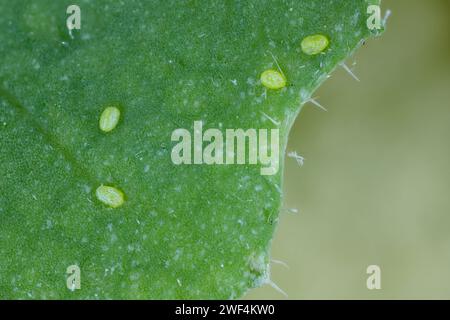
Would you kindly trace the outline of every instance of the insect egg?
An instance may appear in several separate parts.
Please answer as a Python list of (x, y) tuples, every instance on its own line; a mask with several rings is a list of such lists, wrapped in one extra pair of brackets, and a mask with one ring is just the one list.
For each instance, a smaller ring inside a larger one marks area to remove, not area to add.
[(286, 86), (286, 80), (285, 76), (281, 73), (275, 70), (271, 69), (264, 71), (261, 75), (260, 79), (262, 84), (267, 88), (277, 90), (275, 89), (280, 89)]
[(120, 207), (124, 202), (125, 201), (123, 192), (116, 188), (110, 186), (100, 185), (96, 190), (96, 196), (99, 201), (110, 207), (115, 208)]
[(102, 113), (100, 117), (99, 124), (100, 129), (104, 132), (109, 132), (113, 130), (117, 125), (120, 119), (120, 111), (118, 108), (114, 107), (107, 107)]
[(316, 55), (322, 52), (327, 48), (329, 44), (329, 40), (326, 36), (319, 34), (315, 34), (317, 35), (311, 35), (304, 38), (301, 43), (301, 48), (304, 53), (308, 55)]

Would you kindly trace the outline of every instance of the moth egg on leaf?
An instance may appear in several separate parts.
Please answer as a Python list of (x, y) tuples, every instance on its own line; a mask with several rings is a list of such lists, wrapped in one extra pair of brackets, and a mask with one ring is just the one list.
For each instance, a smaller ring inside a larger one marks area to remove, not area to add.
[(260, 79), (262, 84), (266, 87), (270, 89), (274, 89), (275, 90), (283, 88), (286, 86), (286, 78), (281, 72), (271, 69), (268, 70), (264, 71), (261, 75)]
[(317, 35), (311, 35), (304, 38), (301, 43), (301, 48), (304, 53), (308, 55), (316, 55), (322, 52), (327, 48), (329, 44), (329, 40), (326, 36), (319, 34), (315, 34)]
[(110, 186), (100, 185), (96, 190), (96, 196), (99, 201), (108, 206), (114, 208), (120, 207), (124, 202), (125, 201), (123, 192), (116, 188)]
[(115, 107), (107, 107), (102, 113), (100, 117), (99, 124), (100, 129), (104, 132), (109, 132), (113, 130), (117, 125), (120, 119), (120, 114), (121, 114), (119, 109)]

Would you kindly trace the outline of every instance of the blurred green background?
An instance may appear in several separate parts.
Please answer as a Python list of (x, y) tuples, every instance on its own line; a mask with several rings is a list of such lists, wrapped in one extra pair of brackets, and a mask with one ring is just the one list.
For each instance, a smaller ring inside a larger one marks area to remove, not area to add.
[[(450, 299), (450, 28), (450, 0), (384, 0), (382, 8), (392, 10), (386, 33), (380, 38), (368, 41), (346, 64), (350, 66), (356, 61), (355, 72), (362, 81), (357, 82), (341, 69), (337, 70), (316, 94), (329, 112), (324, 112), (310, 104), (305, 105), (291, 132), (288, 151), (296, 151), (306, 158), (304, 167), (299, 167), (293, 159), (285, 158), (285, 208), (298, 208), (298, 214), (282, 212), (272, 249), (272, 258), (288, 263), (289, 269), (277, 264), (272, 264), (272, 280), (287, 293), (290, 299)], [(381, 290), (368, 290), (366, 286), (366, 267), (373, 264), (381, 266)], [(285, 299), (283, 295), (267, 285), (249, 292), (245, 299)]]

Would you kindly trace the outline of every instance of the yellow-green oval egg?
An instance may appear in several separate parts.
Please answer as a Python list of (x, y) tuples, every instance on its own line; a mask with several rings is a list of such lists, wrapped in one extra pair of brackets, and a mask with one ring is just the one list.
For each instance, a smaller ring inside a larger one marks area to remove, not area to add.
[(110, 186), (100, 185), (96, 190), (96, 196), (99, 201), (110, 207), (115, 208), (120, 207), (124, 202), (125, 201), (123, 192), (116, 188)]
[(107, 107), (102, 113), (100, 117), (99, 124), (100, 129), (105, 132), (109, 132), (113, 130), (117, 125), (120, 119), (120, 114), (121, 114), (119, 109), (115, 107)]
[(282, 73), (272, 69), (271, 69), (264, 71), (261, 75), (260, 79), (262, 84), (266, 87), (270, 89), (275, 89), (273, 90), (284, 88), (286, 85), (286, 79), (284, 75)]
[(308, 55), (316, 55), (322, 52), (327, 48), (329, 44), (329, 40), (326, 36), (319, 34), (315, 34), (317, 35), (311, 35), (304, 38), (301, 43), (301, 47), (303, 52)]

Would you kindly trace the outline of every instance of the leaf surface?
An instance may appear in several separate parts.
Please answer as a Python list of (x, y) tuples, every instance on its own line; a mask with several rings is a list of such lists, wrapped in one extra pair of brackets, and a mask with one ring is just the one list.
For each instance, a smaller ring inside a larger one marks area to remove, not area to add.
[[(52, 0), (0, 1), (0, 298), (124, 299), (207, 298), (238, 298), (249, 289), (269, 282), (269, 251), (282, 200), (282, 165), (289, 130), (302, 105), (332, 70), (371, 34), (366, 25), (368, 1), (307, 0), (187, 1), (79, 1), (81, 12), (81, 29), (68, 34), (66, 9), (73, 2)], [(171, 134), (175, 129), (184, 128), (192, 132), (194, 121), (202, 121), (204, 129), (280, 129), (280, 169), (275, 176), (260, 175), (260, 165), (174, 165), (171, 159), (172, 147)], [(102, 184), (115, 186), (125, 194), (125, 204), (113, 209), (98, 201), (94, 191)], [(331, 43), (323, 54), (311, 56), (302, 53), (300, 42), (311, 34), (323, 34)], [(282, 69), (288, 85), (280, 90), (268, 90), (258, 81), (261, 73), (269, 69)], [(99, 129), (99, 117), (107, 106), (119, 107), (122, 115), (116, 128), (107, 134)], [(80, 267), (82, 289), (71, 291), (66, 286), (66, 269), (73, 264)]]

